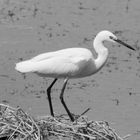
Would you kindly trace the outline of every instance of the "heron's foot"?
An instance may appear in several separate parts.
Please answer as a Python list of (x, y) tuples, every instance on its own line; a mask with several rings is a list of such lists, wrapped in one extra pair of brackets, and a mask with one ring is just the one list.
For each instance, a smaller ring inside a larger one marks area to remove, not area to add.
[(70, 119), (73, 123), (75, 121), (75, 117), (73, 116), (76, 116), (72, 114), (74, 113), (70, 113), (69, 116)]

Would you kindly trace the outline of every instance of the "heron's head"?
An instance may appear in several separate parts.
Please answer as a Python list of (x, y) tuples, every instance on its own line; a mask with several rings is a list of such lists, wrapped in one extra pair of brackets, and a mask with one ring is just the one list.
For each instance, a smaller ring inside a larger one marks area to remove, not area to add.
[(104, 30), (100, 32), (99, 32), (96, 37), (101, 41), (106, 41), (104, 40), (108, 41), (115, 42), (114, 40), (117, 40), (117, 38), (114, 34), (109, 31), (105, 30)]
[(120, 40), (112, 33), (110, 31), (104, 30), (100, 32), (99, 32), (96, 37), (97, 38), (101, 41), (101, 42), (106, 40), (107, 41), (116, 42), (124, 46), (125, 46), (130, 49), (135, 50), (134, 48)]

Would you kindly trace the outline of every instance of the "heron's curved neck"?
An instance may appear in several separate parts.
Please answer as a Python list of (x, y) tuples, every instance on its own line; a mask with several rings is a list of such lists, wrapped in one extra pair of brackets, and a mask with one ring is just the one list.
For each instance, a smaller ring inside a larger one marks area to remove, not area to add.
[(95, 63), (97, 70), (101, 69), (104, 65), (108, 57), (108, 50), (103, 44), (103, 40), (99, 40), (97, 37), (94, 41), (93, 45), (95, 50), (97, 54), (97, 58), (95, 59)]

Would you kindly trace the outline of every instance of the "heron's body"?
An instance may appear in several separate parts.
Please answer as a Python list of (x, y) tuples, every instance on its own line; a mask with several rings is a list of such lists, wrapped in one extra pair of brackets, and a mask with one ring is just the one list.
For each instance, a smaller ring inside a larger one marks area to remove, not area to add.
[(51, 112), (52, 116), (54, 116), (52, 106), (50, 94), (51, 93), (51, 89), (54, 84), (58, 78), (65, 78), (65, 81), (61, 92), (60, 99), (72, 121), (74, 121), (74, 119), (68, 109), (64, 102), (63, 97), (64, 90), (67, 83), (68, 79), (73, 78), (80, 78), (84, 77), (89, 76), (99, 71), (104, 65), (108, 57), (108, 49), (103, 45), (103, 41), (105, 40), (113, 42), (117, 42), (133, 50), (134, 50), (132, 47), (119, 40), (115, 35), (108, 31), (103, 31), (99, 33), (98, 33), (93, 43), (94, 49), (97, 54), (96, 58), (94, 57), (91, 51), (85, 48), (70, 48), (57, 51), (53, 52), (44, 53), (32, 58), (32, 59), (18, 63), (16, 65), (16, 70), (17, 70), (23, 73), (32, 72), (37, 73), (38, 75), (55, 78), (55, 79), (49, 87), (47, 91), (50, 107)]
[(97, 65), (94, 57), (91, 51), (87, 49), (83, 48), (69, 48), (67, 49), (60, 50), (58, 51), (45, 53), (37, 56), (29, 60), (19, 63), (16, 68), (18, 70), (25, 73), (28, 72), (34, 72), (40, 75), (48, 77), (59, 78), (79, 78), (91, 75), (95, 73), (99, 70), (98, 65)]

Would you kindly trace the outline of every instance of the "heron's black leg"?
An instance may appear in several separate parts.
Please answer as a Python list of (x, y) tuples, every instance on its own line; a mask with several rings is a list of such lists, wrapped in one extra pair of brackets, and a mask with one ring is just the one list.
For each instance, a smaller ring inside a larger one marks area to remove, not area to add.
[(52, 107), (51, 94), (51, 89), (57, 80), (57, 78), (55, 78), (51, 84), (47, 89), (47, 94), (49, 103), (50, 111), (51, 115), (54, 117), (53, 107)]
[(63, 97), (65, 88), (66, 88), (66, 85), (68, 81), (68, 80), (67, 78), (64, 82), (64, 84), (61, 91), (60, 98), (61, 102), (63, 105), (66, 111), (72, 122), (74, 121), (74, 118), (70, 112), (64, 101)]

